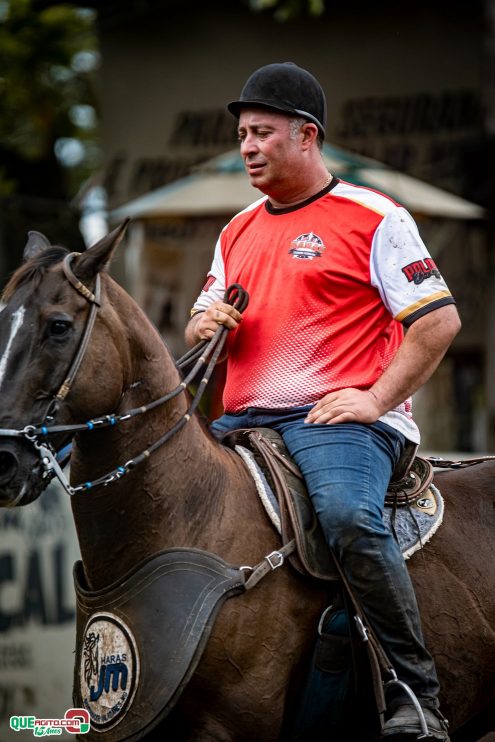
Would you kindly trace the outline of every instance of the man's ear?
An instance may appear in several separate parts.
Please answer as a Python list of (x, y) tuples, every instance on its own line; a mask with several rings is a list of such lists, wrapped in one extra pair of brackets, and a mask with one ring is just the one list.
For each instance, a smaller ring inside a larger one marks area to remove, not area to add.
[(306, 122), (301, 128), (303, 136), (302, 143), (304, 149), (307, 149), (313, 145), (317, 140), (319, 132), (317, 127), (314, 123), (310, 122)]

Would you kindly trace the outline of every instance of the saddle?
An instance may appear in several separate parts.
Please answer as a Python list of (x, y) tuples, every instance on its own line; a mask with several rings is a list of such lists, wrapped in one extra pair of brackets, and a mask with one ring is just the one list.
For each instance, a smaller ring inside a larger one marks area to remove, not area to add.
[[(281, 436), (274, 429), (264, 428), (240, 429), (227, 434), (222, 442), (235, 449), (240, 447), (249, 450), (264, 474), (272, 491), (276, 497), (279, 513), (281, 538), (284, 545), (294, 539), (298, 549), (288, 557), (290, 563), (300, 574), (320, 580), (337, 581), (341, 576), (326, 542), (308, 493), (301, 473), (289, 454)], [(433, 480), (433, 468), (430, 462), (416, 455), (416, 447), (406, 450), (398, 463), (387, 492), (385, 504), (392, 509), (388, 520), (393, 532), (396, 510), (405, 505), (410, 506), (424, 498), (429, 503), (432, 498), (425, 498)]]

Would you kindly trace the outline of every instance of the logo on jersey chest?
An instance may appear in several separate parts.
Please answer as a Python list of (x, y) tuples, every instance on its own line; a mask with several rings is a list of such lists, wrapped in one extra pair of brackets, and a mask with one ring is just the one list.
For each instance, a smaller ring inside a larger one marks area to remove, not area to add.
[(321, 238), (313, 232), (309, 232), (300, 235), (292, 241), (289, 254), (292, 254), (293, 258), (301, 260), (312, 260), (317, 257), (321, 257), (322, 253), (327, 249)]

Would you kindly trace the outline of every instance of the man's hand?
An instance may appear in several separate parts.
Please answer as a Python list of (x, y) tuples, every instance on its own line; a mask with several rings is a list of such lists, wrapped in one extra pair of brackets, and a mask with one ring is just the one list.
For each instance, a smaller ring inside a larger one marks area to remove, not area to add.
[(305, 419), (306, 423), (330, 424), (354, 422), (359, 423), (375, 423), (383, 413), (379, 406), (378, 400), (372, 392), (368, 390), (364, 391), (353, 388), (346, 388), (326, 395), (316, 403)]
[(186, 338), (191, 346), (200, 340), (205, 339), (211, 339), (220, 325), (223, 325), (230, 330), (236, 329), (242, 319), (240, 312), (230, 305), (221, 301), (215, 301), (204, 312), (200, 312), (191, 319), (186, 330)]

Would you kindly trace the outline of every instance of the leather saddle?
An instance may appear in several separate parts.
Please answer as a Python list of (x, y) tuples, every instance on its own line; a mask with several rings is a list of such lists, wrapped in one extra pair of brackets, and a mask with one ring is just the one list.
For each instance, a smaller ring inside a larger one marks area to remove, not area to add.
[[(288, 558), (291, 564), (300, 574), (320, 580), (332, 581), (340, 579), (340, 575), (327, 544), (306, 488), (303, 477), (288, 451), (280, 434), (270, 428), (257, 428), (253, 429), (240, 429), (227, 434), (222, 441), (230, 447), (242, 446), (251, 451), (256, 461), (264, 473), (273, 492), (277, 498), (280, 510), (281, 536), (284, 545), (294, 538), (298, 549)], [(433, 468), (429, 462), (416, 455), (416, 445), (403, 454), (393, 475), (386, 498), (386, 505), (396, 508), (416, 502), (429, 487), (433, 478)]]

